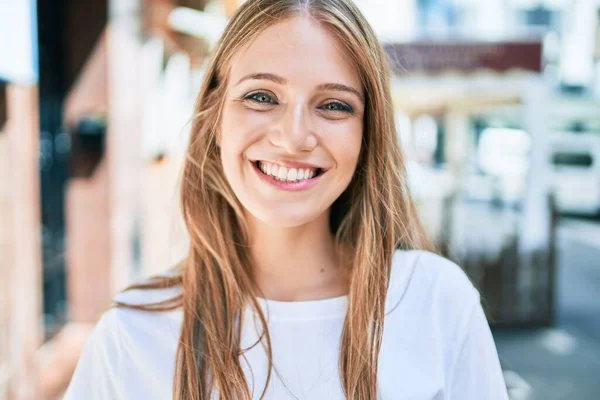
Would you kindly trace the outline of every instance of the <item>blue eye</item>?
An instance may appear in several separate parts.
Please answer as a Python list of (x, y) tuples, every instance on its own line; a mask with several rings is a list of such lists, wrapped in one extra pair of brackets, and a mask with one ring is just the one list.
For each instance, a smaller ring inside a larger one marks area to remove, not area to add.
[(244, 99), (253, 101), (254, 102), (261, 104), (276, 104), (275, 100), (268, 94), (263, 92), (257, 92), (248, 95), (244, 97)]
[(339, 102), (335, 101), (337, 102), (330, 102), (322, 106), (321, 108), (327, 111), (342, 112), (350, 113), (351, 114), (353, 113), (353, 109), (349, 105)]

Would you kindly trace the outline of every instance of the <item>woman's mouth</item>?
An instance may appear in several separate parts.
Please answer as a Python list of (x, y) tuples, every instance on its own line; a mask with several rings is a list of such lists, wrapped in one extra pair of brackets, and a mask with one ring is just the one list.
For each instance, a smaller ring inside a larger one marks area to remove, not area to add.
[(323, 169), (319, 168), (296, 168), (283, 166), (273, 163), (262, 161), (256, 161), (256, 165), (262, 173), (279, 181), (286, 182), (296, 182), (313, 178), (319, 175)]
[(310, 187), (319, 180), (326, 170), (322, 168), (304, 167), (300, 168), (296, 167), (283, 166), (278, 164), (265, 161), (253, 161), (252, 163), (256, 170), (263, 180), (275, 186), (280, 189), (296, 191), (306, 189)]

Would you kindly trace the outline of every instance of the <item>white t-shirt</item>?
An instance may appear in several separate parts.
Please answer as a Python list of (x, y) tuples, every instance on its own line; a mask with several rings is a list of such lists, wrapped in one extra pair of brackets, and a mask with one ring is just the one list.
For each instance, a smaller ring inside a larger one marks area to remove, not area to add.
[[(393, 400), (508, 400), (507, 393), (494, 342), (480, 303), (479, 295), (460, 268), (448, 260), (424, 251), (397, 251), (394, 257), (390, 284), (386, 301), (386, 317), (379, 361), (378, 384), (378, 398)], [(151, 313), (127, 309), (112, 309), (103, 315), (86, 345), (64, 399), (108, 400), (127, 399), (159, 400), (171, 398), (175, 356), (182, 318), (181, 312)], [(345, 398), (340, 384), (338, 364), (340, 340), (347, 298), (340, 297), (324, 300), (293, 302), (260, 300), (267, 317), (272, 343), (274, 368), (266, 399), (336, 400)], [(267, 372), (267, 360), (263, 347), (259, 345), (246, 352), (246, 361), (241, 362), (255, 400), (262, 392)], [(135, 304), (140, 304), (166, 299), (175, 294), (175, 290), (154, 290), (150, 291), (131, 291), (119, 295), (118, 300)], [(243, 324), (242, 345), (245, 349), (255, 343), (258, 334), (250, 314)]]

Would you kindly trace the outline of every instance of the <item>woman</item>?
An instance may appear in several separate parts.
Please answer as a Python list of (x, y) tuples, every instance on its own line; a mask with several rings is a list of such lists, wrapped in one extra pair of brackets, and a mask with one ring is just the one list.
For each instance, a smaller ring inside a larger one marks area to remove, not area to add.
[(69, 399), (303, 399), (507, 399), (494, 342), (481, 307), (478, 294), (459, 267), (431, 253), (407, 190), (402, 157), (396, 141), (386, 59), (369, 25), (350, 0), (249, 0), (241, 7), (228, 26), (209, 65), (199, 97), (182, 181), (182, 208), (191, 239), (189, 255), (174, 273), (134, 287), (117, 296), (117, 306), (102, 317), (85, 349), (65, 398)]

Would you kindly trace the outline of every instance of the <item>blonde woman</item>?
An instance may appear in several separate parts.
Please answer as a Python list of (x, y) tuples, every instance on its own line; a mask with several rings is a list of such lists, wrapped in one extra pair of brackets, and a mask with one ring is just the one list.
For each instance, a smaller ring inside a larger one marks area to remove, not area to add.
[(505, 400), (507, 396), (496, 350), (477, 292), (458, 266), (428, 251), (429, 247), (408, 193), (402, 156), (396, 141), (386, 59), (369, 25), (351, 0), (247, 0), (232, 19), (215, 51), (198, 98), (182, 183), (181, 204), (191, 241), (188, 257), (170, 274), (133, 287), (116, 297), (117, 306), (103, 315), (85, 348), (65, 399), (237, 399), (324, 399)]

